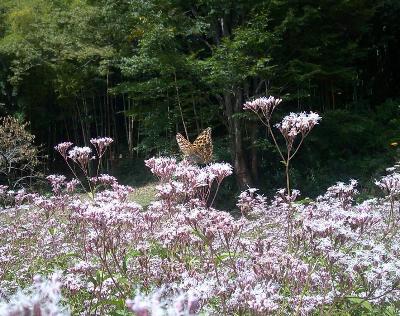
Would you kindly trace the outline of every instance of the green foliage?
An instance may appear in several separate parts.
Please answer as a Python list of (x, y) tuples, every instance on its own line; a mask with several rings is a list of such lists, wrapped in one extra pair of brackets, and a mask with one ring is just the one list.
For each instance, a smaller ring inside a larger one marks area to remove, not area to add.
[[(397, 56), (400, 7), (398, 1), (369, 0), (351, 1), (231, 1), (212, 0), (192, 1), (147, 0), (143, 1), (41, 0), (5, 0), (0, 3), (0, 114), (22, 113), (32, 124), (32, 130), (40, 143), (45, 143), (50, 154), (55, 143), (66, 139), (88, 143), (91, 136), (108, 135), (115, 139), (115, 155), (130, 150), (129, 158), (134, 154), (141, 156), (178, 153), (174, 135), (187, 129), (190, 139), (207, 126), (212, 126), (216, 160), (234, 161), (236, 153), (232, 121), (239, 121), (246, 163), (250, 165), (252, 148), (257, 150), (260, 183), (269, 191), (282, 186), (279, 162), (262, 129), (258, 130), (254, 139), (250, 131), (255, 128), (247, 116), (242, 114), (240, 104), (250, 97), (265, 94), (282, 95), (289, 110), (317, 110), (323, 117), (323, 123), (307, 141), (291, 171), (295, 185), (307, 194), (315, 195), (333, 182), (353, 177), (365, 180), (378, 174), (398, 156), (397, 149), (388, 145), (399, 140), (396, 101), (384, 101), (398, 97), (399, 67)], [(228, 110), (229, 100), (237, 107)]]
[(335, 315), (352, 316), (362, 315), (369, 316), (376, 316), (380, 315), (389, 316), (393, 316), (398, 315), (399, 311), (399, 307), (394, 304), (383, 304), (378, 306), (371, 303), (369, 301), (354, 297), (355, 298), (348, 298), (343, 304), (338, 307), (337, 311), (335, 311)]
[(295, 177), (298, 183), (307, 194), (315, 195), (319, 193), (319, 188), (325, 188), (332, 184), (332, 178), (336, 181), (347, 181), (352, 178), (360, 181), (362, 191), (368, 192), (375, 188), (363, 185), (384, 173), (386, 166), (393, 165), (399, 157), (397, 147), (392, 147), (391, 143), (396, 142), (400, 134), (400, 126), (398, 122), (400, 103), (389, 100), (375, 110), (361, 111), (338, 110), (326, 112), (320, 125), (307, 140), (304, 148), (295, 164)]

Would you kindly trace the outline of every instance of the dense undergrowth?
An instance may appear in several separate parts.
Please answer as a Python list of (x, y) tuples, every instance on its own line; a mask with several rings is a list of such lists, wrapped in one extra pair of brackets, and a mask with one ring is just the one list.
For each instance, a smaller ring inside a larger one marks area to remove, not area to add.
[[(144, 163), (158, 179), (156, 200), (145, 208), (127, 198), (134, 188), (118, 184), (116, 178), (105, 174), (89, 175), (88, 164), (99, 158), (93, 168), (99, 170), (102, 156), (112, 140), (108, 138), (98, 138), (91, 141), (96, 151), (95, 158), (90, 147), (72, 147), (71, 143), (59, 144), (56, 149), (70, 166), (72, 162), (79, 166), (87, 181), (68, 180), (62, 175), (48, 176), (53, 189), (51, 196), (12, 190), (1, 186), (0, 241), (0, 315), (9, 315), (211, 315), (397, 315), (400, 310), (400, 250), (399, 213), (400, 175), (395, 168), (388, 169), (388, 175), (376, 181), (376, 185), (384, 194), (357, 204), (357, 181), (338, 183), (314, 200), (301, 200), (299, 191), (291, 189), (289, 176), (286, 189), (279, 190), (270, 198), (258, 194), (256, 189), (249, 188), (240, 194), (236, 202), (240, 215), (235, 217), (213, 207), (222, 181), (232, 173), (232, 167), (226, 163), (214, 163), (200, 167), (186, 160), (180, 162), (168, 157), (151, 158)], [(314, 113), (287, 115), (277, 127), (288, 143), (286, 167), (302, 143), (295, 142), (304, 138), (320, 118)], [(250, 101), (245, 107), (267, 117), (279, 102), (271, 99)], [(84, 188), (88, 194), (75, 194), (79, 188)]]

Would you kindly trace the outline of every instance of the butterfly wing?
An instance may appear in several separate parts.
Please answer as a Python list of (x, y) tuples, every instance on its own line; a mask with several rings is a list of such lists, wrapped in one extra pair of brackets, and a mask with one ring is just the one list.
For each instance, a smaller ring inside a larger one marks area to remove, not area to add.
[(184, 156), (190, 156), (192, 153), (192, 144), (184, 137), (179, 133), (176, 135), (176, 139), (179, 147)]
[(213, 148), (212, 140), (211, 135), (211, 128), (209, 127), (200, 133), (196, 139), (193, 143), (193, 150), (195, 154), (199, 159), (202, 163), (207, 163), (211, 161), (212, 160)]

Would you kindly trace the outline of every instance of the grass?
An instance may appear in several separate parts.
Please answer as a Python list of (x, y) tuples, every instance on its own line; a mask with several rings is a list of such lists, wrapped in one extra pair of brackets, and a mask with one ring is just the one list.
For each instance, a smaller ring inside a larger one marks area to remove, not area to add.
[(133, 193), (131, 193), (129, 199), (139, 204), (144, 207), (147, 207), (151, 202), (155, 200), (156, 190), (155, 188), (156, 184), (154, 183), (149, 183), (147, 184), (139, 187), (135, 187)]
[[(156, 183), (151, 182), (144, 185), (138, 187), (134, 187), (134, 191), (128, 197), (129, 201), (135, 202), (142, 206), (144, 208), (145, 208), (150, 205), (150, 203), (154, 201), (156, 198)], [(89, 193), (78, 193), (79, 198), (82, 200), (90, 200), (91, 195), (90, 191)]]

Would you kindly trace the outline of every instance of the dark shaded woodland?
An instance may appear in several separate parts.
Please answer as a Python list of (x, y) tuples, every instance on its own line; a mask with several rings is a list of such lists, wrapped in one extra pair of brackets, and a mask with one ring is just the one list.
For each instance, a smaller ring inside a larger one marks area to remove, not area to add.
[(395, 0), (321, 1), (297, 0), (214, 0), (186, 1), (147, 0), (143, 1), (75, 0), (3, 0), (0, 4), (0, 114), (14, 116), (30, 122), (30, 128), (36, 142), (48, 156), (47, 168), (54, 172), (58, 167), (53, 145), (66, 139), (81, 145), (88, 144), (91, 137), (110, 136), (115, 140), (108, 161), (108, 167), (128, 177), (141, 177), (142, 159), (154, 155), (178, 155), (175, 133), (188, 134), (191, 140), (203, 129), (209, 126), (213, 128), (215, 159), (231, 162), (235, 168), (237, 186), (256, 185), (269, 189), (283, 186), (280, 162), (264, 128), (253, 117), (242, 111), (242, 104), (250, 98), (265, 95), (274, 95), (285, 99), (276, 115), (276, 121), (290, 111), (317, 111), (324, 119), (307, 140), (291, 170), (294, 185), (310, 196), (317, 194), (335, 181), (356, 178), (367, 181), (378, 175), (398, 158), (396, 143), (400, 139), (399, 110), (400, 60), (398, 56), (400, 33), (400, 2)]

